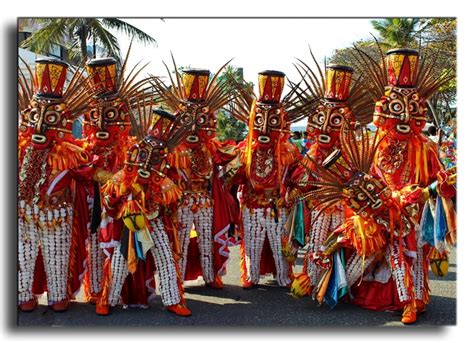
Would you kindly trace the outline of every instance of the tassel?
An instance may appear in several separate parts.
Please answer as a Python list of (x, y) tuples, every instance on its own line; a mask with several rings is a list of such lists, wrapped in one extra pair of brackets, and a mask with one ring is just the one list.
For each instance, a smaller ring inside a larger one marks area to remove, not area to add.
[(247, 138), (247, 144), (245, 149), (246, 165), (246, 173), (248, 178), (250, 178), (251, 172), (252, 153), (253, 135), (254, 122), (256, 113), (255, 108), (256, 110), (256, 101), (254, 100), (252, 104), (252, 105), (249, 118), (249, 128)]
[(134, 241), (134, 235), (131, 231), (129, 235), (128, 248), (128, 256), (127, 261), (128, 267), (128, 271), (133, 274), (136, 271), (138, 262), (135, 250)]

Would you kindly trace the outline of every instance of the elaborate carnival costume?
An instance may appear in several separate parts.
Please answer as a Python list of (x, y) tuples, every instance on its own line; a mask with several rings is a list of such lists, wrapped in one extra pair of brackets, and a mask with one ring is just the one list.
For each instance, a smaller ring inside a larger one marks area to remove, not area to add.
[(184, 193), (177, 210), (180, 247), (178, 251), (181, 255), (180, 268), (184, 281), (197, 279), (201, 275), (207, 285), (214, 288), (223, 288), (221, 276), (225, 274), (225, 266), (229, 256), (228, 230), (233, 217), (229, 203), (234, 200), (218, 178), (218, 166), (227, 163), (235, 157), (235, 146), (217, 140), (215, 111), (226, 105), (230, 100), (230, 88), (226, 80), (219, 77), (226, 64), (219, 69), (209, 83), (210, 70), (194, 69), (186, 69), (179, 73), (173, 59), (176, 77), (174, 82), (170, 76), (173, 86), (169, 88), (157, 78), (156, 89), (164, 100), (164, 105), (180, 116), (181, 125), (192, 123), (190, 131), (183, 141), (170, 155), (171, 177)]
[[(317, 198), (317, 208), (325, 208), (341, 201), (345, 203), (346, 217), (342, 225), (332, 232), (311, 259), (325, 271), (318, 276), (317, 284), (313, 291), (313, 296), (320, 304), (324, 301), (333, 308), (340, 298), (349, 293), (357, 292), (363, 277), (370, 275), (377, 281), (392, 279), (398, 292), (394, 301), (398, 307), (412, 302), (415, 296), (417, 274), (413, 273), (417, 263), (416, 255), (417, 245), (416, 229), (418, 225), (416, 218), (412, 216), (413, 206), (411, 192), (401, 194), (393, 193), (381, 176), (372, 170), (375, 153), (386, 137), (376, 134), (372, 137), (365, 127), (356, 133), (346, 125), (341, 132), (341, 150), (335, 150), (323, 163), (323, 168), (313, 171), (318, 177), (318, 181), (306, 183), (314, 189), (303, 194), (301, 198)], [(309, 287), (309, 281), (302, 278), (293, 283), (292, 294), (303, 295)], [(402, 322), (410, 323), (412, 319), (403, 314)]]
[[(75, 118), (82, 114), (87, 105), (89, 96), (86, 91), (82, 70), (76, 70), (66, 89), (64, 87), (67, 75), (68, 65), (61, 61), (53, 59), (37, 59), (35, 67), (35, 76), (28, 67), (30, 79), (26, 78), (23, 72), (19, 68), (19, 107), (22, 111), (19, 132), (19, 167), (18, 221), (19, 227), (18, 250), (18, 301), (20, 309), (24, 311), (33, 311), (37, 304), (35, 295), (48, 291), (48, 303), (56, 311), (63, 311), (67, 309), (69, 301), (80, 286), (80, 282), (71, 282), (78, 279), (83, 270), (83, 261), (79, 261), (73, 256), (76, 251), (71, 248), (71, 241), (78, 241), (78, 226), (73, 224), (73, 219), (85, 215), (73, 206), (76, 186), (75, 178), (81, 178), (82, 168), (91, 162), (88, 154), (80, 147), (81, 143), (72, 137), (72, 124)], [(69, 266), (70, 260), (77, 262), (75, 266)]]
[[(148, 80), (134, 81), (140, 69), (134, 73), (125, 74), (130, 48), (119, 72), (114, 58), (103, 58), (90, 60), (85, 67), (89, 75), (89, 88), (95, 96), (91, 98), (88, 111), (84, 114), (83, 127), (84, 144), (87, 150), (99, 157), (100, 165), (95, 174), (95, 181), (89, 183), (85, 194), (88, 204), (90, 216), (88, 223), (88, 271), (85, 278), (85, 293), (88, 300), (95, 303), (101, 292), (104, 263), (105, 256), (110, 257), (114, 242), (120, 239), (106, 226), (115, 226), (115, 231), (120, 233), (122, 224), (104, 213), (102, 222), (103, 230), (99, 229), (102, 213), (100, 195), (100, 183), (104, 183), (111, 174), (115, 173), (121, 169), (125, 161), (128, 147), (132, 145), (130, 112), (131, 108), (137, 106), (137, 102), (149, 102), (154, 93), (148, 90), (145, 94), (145, 87)], [(133, 301), (129, 301), (124, 299), (125, 304)], [(106, 255), (101, 249), (105, 249)]]
[[(188, 316), (192, 314), (186, 307), (183, 295), (182, 284), (178, 266), (173, 254), (162, 217), (167, 207), (178, 201), (182, 193), (175, 183), (167, 175), (169, 152), (176, 146), (187, 132), (187, 126), (176, 127), (175, 116), (161, 110), (153, 110), (151, 125), (146, 113), (149, 108), (141, 108), (140, 113), (140, 128), (138, 132), (138, 142), (129, 149), (123, 169), (118, 172), (102, 187), (103, 205), (110, 215), (123, 221), (124, 225), (121, 234), (120, 243), (113, 251), (112, 258), (105, 263), (110, 263), (110, 273), (104, 276), (104, 285), (101, 297), (96, 305), (96, 313), (108, 315), (109, 307), (119, 303), (123, 284), (127, 275), (136, 272), (139, 260), (145, 260), (148, 253), (152, 256), (158, 273), (160, 293), (164, 304), (168, 310), (182, 316)], [(141, 132), (149, 127), (147, 135)]]
[(281, 249), (288, 209), (284, 200), (287, 179), (301, 156), (297, 147), (288, 141), (291, 123), (301, 119), (300, 115), (293, 111), (295, 93), (293, 90), (280, 102), (286, 74), (278, 71), (264, 71), (259, 74), (259, 99), (255, 96), (248, 85), (239, 86), (240, 94), (232, 110), (234, 117), (249, 125), (249, 132), (246, 139), (238, 146), (240, 154), (225, 167), (227, 182), (242, 185), (241, 213), (243, 230), (241, 248), (241, 280), (244, 288), (249, 289), (258, 283), (261, 276), (272, 272), (280, 286), (286, 286), (290, 284), (292, 276), (292, 268)]
[[(304, 185), (309, 181), (317, 181), (314, 172), (317, 168), (321, 168), (322, 162), (336, 149), (340, 149), (339, 133), (345, 120), (353, 130), (360, 124), (365, 124), (371, 121), (373, 110), (373, 103), (369, 93), (365, 92), (361, 80), (352, 82), (353, 68), (341, 65), (327, 65), (325, 77), (313, 55), (314, 61), (319, 72), (319, 77), (303, 62), (297, 69), (302, 76), (304, 71), (307, 76), (304, 80), (308, 91), (300, 93), (301, 107), (310, 104), (311, 113), (308, 117), (307, 132), (312, 144), (303, 161), (304, 165), (297, 168), (291, 177), (292, 188), (290, 192), (292, 196), (304, 190)], [(310, 276), (312, 286), (314, 286), (320, 272), (318, 265), (309, 262), (309, 258), (320, 248), (330, 233), (344, 222), (344, 203), (339, 203), (325, 209), (323, 214), (316, 210), (316, 198), (303, 203), (295, 203), (297, 216), (310, 212), (310, 219), (309, 236), (307, 251), (304, 261), (303, 273)], [(293, 236), (300, 246), (305, 246), (304, 233), (299, 233), (293, 229)], [(298, 221), (303, 221), (299, 218), (294, 219)], [(299, 279), (304, 276), (298, 274)]]
[[(424, 311), (429, 301), (428, 273), (429, 255), (437, 254), (424, 242), (434, 239), (425, 237), (425, 225), (419, 225), (426, 200), (437, 188), (444, 216), (449, 224), (438, 238), (442, 242), (435, 247), (444, 254), (445, 242), (455, 244), (455, 217), (453, 203), (448, 199), (453, 190), (453, 174), (450, 179), (445, 172), (441, 171), (442, 166), (438, 158), (436, 146), (420, 132), (426, 124), (427, 101), (437, 90), (453, 78), (452, 69), (442, 73), (437, 66), (437, 55), (424, 53), (419, 64), (419, 52), (409, 49), (394, 49), (387, 52), (386, 59), (379, 48), (381, 63), (379, 63), (359, 49), (356, 49), (359, 68), (364, 76), (371, 82), (372, 86), (367, 88), (376, 102), (374, 116), (374, 123), (386, 137), (378, 147), (375, 157), (374, 167), (390, 188), (393, 193), (401, 197), (407, 196), (412, 203), (409, 209), (410, 220), (415, 222), (417, 247), (414, 256), (406, 256), (413, 259), (413, 263), (407, 271), (412, 274), (413, 287), (406, 297), (394, 276), (389, 280), (362, 283), (359, 287), (354, 302), (371, 309), (399, 309), (401, 302), (404, 306), (403, 322), (410, 323), (416, 321), (416, 314)], [(451, 184), (446, 183), (432, 184), (445, 173), (445, 181), (451, 180)], [(390, 288), (395, 288), (399, 297), (394, 297)], [(443, 194), (443, 189), (450, 189)], [(409, 230), (402, 228), (403, 233)], [(371, 279), (369, 274), (365, 279)]]

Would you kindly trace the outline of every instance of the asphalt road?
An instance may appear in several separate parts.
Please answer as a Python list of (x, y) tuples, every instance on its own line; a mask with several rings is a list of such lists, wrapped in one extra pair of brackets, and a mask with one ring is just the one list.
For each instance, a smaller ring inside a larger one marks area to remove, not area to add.
[[(206, 327), (216, 326), (279, 327), (316, 327), (339, 326), (346, 327), (387, 326), (391, 327), (404, 326), (399, 322), (400, 314), (391, 312), (377, 312), (366, 310), (347, 304), (339, 304), (332, 310), (324, 305), (320, 307), (308, 297), (301, 299), (296, 299), (290, 295), (288, 289), (278, 287), (271, 277), (266, 277), (261, 280), (261, 285), (251, 290), (244, 290), (240, 287), (238, 261), (238, 247), (232, 247), (231, 258), (227, 266), (227, 274), (223, 279), (226, 287), (221, 290), (207, 289), (202, 280), (186, 283), (186, 301), (193, 313), (192, 317), (183, 318), (167, 312), (161, 302), (159, 295), (151, 301), (151, 308), (145, 309), (115, 307), (107, 317), (96, 316), (94, 306), (83, 302), (80, 295), (76, 301), (71, 303), (70, 309), (64, 313), (55, 313), (46, 306), (46, 296), (41, 297), (39, 307), (32, 313), (18, 312), (17, 322), (19, 326), (69, 327), (84, 326), (144, 326), (167, 327), (185, 326)], [(419, 317), (418, 321), (413, 325), (422, 327), (456, 325), (456, 252), (452, 251), (450, 258), (449, 274), (442, 279), (430, 273), (431, 302), (428, 307), (428, 311)], [(301, 267), (301, 255), (297, 262), (297, 272)]]

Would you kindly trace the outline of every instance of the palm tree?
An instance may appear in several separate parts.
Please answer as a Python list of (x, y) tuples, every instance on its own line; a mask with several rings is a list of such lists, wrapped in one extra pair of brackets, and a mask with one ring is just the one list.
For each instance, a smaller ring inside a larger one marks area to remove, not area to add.
[(416, 41), (416, 37), (424, 28), (425, 21), (417, 18), (386, 18), (388, 19), (376, 20), (372, 20), (371, 23), (375, 30), (377, 30), (382, 40), (381, 45), (388, 49), (399, 47), (409, 47), (415, 45)]
[[(34, 23), (42, 26), (42, 28), (32, 34), (29, 38), (22, 42), (21, 47), (26, 48), (36, 53), (47, 54), (54, 45), (60, 45), (65, 47), (69, 59), (77, 62), (91, 57), (96, 57), (96, 43), (103, 47), (108, 55), (120, 60), (120, 50), (117, 38), (107, 29), (114, 29), (123, 32), (137, 40), (146, 44), (156, 44), (156, 40), (144, 32), (133, 26), (121, 20), (114, 18), (49, 18), (45, 19), (30, 19)], [(87, 50), (87, 43), (91, 38), (93, 42), (93, 52), (90, 57)]]

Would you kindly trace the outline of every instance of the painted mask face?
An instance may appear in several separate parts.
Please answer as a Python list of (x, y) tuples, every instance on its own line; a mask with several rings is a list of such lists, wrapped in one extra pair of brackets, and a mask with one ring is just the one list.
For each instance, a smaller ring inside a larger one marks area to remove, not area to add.
[(155, 181), (164, 177), (163, 171), (166, 166), (166, 161), (165, 159), (168, 153), (167, 144), (166, 142), (151, 136), (147, 136), (142, 140), (136, 144), (129, 150), (127, 160), (125, 163), (127, 166), (127, 172), (137, 171), (138, 175), (138, 181), (142, 184)]
[(346, 204), (355, 212), (363, 217), (367, 217), (379, 213), (385, 209), (387, 205), (387, 201), (391, 196), (391, 191), (379, 178), (371, 175), (360, 172), (357, 172), (346, 184), (343, 193), (345, 197)]
[(255, 111), (255, 115), (253, 127), (253, 136), (259, 146), (267, 146), (272, 144), (277, 141), (282, 133), (284, 138), (288, 139), (290, 134), (289, 125), (287, 122), (286, 115), (280, 104), (266, 104), (257, 102)]
[(317, 107), (316, 111), (309, 116), (307, 126), (308, 138), (311, 142), (316, 143), (323, 148), (330, 148), (339, 144), (339, 136), (341, 128), (345, 119), (352, 120), (352, 112), (347, 103), (330, 102), (322, 100)]
[(389, 132), (396, 139), (401, 140), (405, 140), (409, 138), (414, 134), (419, 135), (426, 123), (426, 118), (427, 108), (424, 101), (420, 99), (416, 88), (409, 88), (387, 87), (385, 95), (376, 103), (374, 115), (374, 124), (381, 129)]
[(22, 112), (22, 122), (20, 125), (20, 131), (31, 133), (31, 141), (33, 146), (38, 149), (47, 148), (55, 141), (59, 140), (63, 140), (72, 134), (72, 122), (69, 118), (71, 113), (66, 109), (66, 105), (60, 100), (43, 99), (39, 98), (34, 98), (31, 102), (29, 108)]
[(215, 138), (217, 123), (214, 113), (209, 112), (209, 107), (204, 103), (186, 103), (181, 105), (180, 113), (181, 113), (180, 125), (191, 125), (190, 132), (184, 141), (189, 145), (196, 145), (211, 139)]
[(87, 137), (96, 144), (102, 146), (108, 146), (111, 144), (118, 144), (123, 138), (128, 136), (130, 128), (130, 120), (128, 108), (126, 104), (118, 99), (108, 101), (99, 98), (95, 101), (93, 109), (84, 115), (84, 136)]

